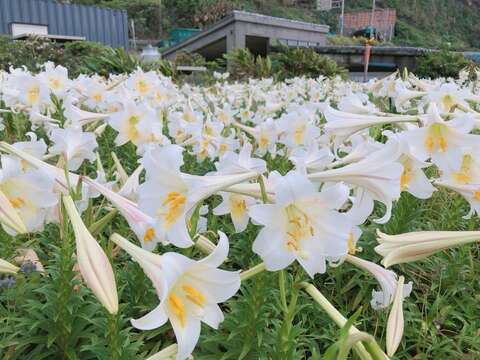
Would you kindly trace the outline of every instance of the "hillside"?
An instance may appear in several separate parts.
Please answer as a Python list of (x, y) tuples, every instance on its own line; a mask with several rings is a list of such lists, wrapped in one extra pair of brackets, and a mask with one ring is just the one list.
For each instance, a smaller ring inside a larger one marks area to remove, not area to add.
[[(324, 12), (318, 12), (313, 9), (314, 0), (153, 0), (73, 0), (72, 2), (127, 9), (129, 15), (135, 22), (136, 33), (138, 38), (156, 38), (165, 37), (168, 31), (174, 27), (200, 27), (216, 20), (233, 9), (240, 9), (259, 12), (270, 15), (327, 24), (331, 26), (334, 32), (337, 28), (337, 17), (338, 11)], [(399, 19), (397, 23), (395, 43), (405, 45), (439, 47), (449, 43), (452, 48), (461, 49), (480, 48), (480, 0), (377, 0), (377, 8), (392, 7), (397, 9)], [(346, 0), (347, 10), (360, 9), (369, 9), (371, 5), (371, 0)]]

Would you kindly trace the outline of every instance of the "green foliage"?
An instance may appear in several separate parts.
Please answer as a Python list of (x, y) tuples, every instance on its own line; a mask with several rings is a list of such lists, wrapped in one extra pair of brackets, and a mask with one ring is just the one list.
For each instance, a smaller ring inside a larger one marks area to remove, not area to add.
[(260, 56), (255, 57), (248, 49), (236, 49), (224, 56), (228, 63), (229, 71), (234, 79), (263, 78), (273, 77), (278, 80), (301, 76), (312, 77), (317, 77), (321, 75), (332, 77), (338, 76), (345, 77), (347, 72), (346, 69), (340, 67), (333, 61), (315, 52), (315, 50), (308, 48), (291, 48), (281, 47), (271, 56), (262, 57)]
[(108, 48), (98, 43), (92, 42), (73, 42), (61, 44), (38, 38), (31, 38), (27, 40), (13, 40), (9, 37), (4, 37), (0, 36), (0, 70), (7, 70), (10, 66), (17, 67), (25, 66), (29, 70), (35, 72), (39, 71), (41, 65), (48, 61), (64, 66), (69, 70), (70, 76), (75, 77), (82, 73), (88, 72), (86, 61), (89, 58), (97, 58)]
[(429, 52), (419, 58), (418, 67), (416, 72), (419, 76), (427, 78), (450, 77), (457, 78), (460, 71), (466, 67), (470, 62), (460, 53), (450, 51), (447, 49), (443, 49), (437, 52)]
[(321, 75), (328, 77), (340, 76), (345, 78), (347, 74), (347, 70), (337, 65), (336, 62), (324, 56), (320, 55), (312, 48), (291, 48), (283, 47), (271, 57), (280, 64), (279, 69), (282, 79), (303, 76), (315, 78)]

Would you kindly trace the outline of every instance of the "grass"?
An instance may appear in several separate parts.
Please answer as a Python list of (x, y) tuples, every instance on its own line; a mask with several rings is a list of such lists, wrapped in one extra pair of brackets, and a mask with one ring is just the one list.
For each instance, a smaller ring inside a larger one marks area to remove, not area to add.
[[(176, 341), (169, 324), (152, 331), (137, 331), (130, 326), (128, 319), (138, 317), (157, 306), (158, 300), (149, 281), (138, 266), (122, 251), (114, 261), (121, 304), (120, 314), (114, 319), (110, 319), (87, 288), (81, 285), (71, 270), (74, 262), (71, 258), (73, 237), (66, 224), (62, 224), (67, 234), (62, 242), (58, 225), (49, 225), (43, 233), (13, 238), (0, 231), (0, 253), (2, 258), (11, 259), (17, 247), (33, 247), (48, 271), (46, 275), (30, 274), (20, 275), (13, 287), (0, 290), (0, 358), (5, 360), (74, 359), (144, 359)], [(442, 252), (423, 261), (394, 267), (395, 271), (413, 282), (413, 292), (405, 303), (405, 327), (404, 340), (394, 359), (480, 359), (480, 279), (479, 244)], [(339, 337), (339, 330), (306, 293), (300, 291), (291, 322), (282, 310), (279, 289), (279, 272), (261, 274), (245, 282), (238, 295), (224, 305), (225, 320), (217, 331), (203, 325), (201, 338), (194, 354), (196, 359), (320, 359), (325, 352)], [(478, 230), (480, 222), (477, 216), (470, 220), (461, 219), (468, 209), (466, 202), (451, 192), (440, 190), (430, 199), (423, 202), (404, 192), (394, 208), (392, 219), (383, 227), (369, 221), (363, 228), (364, 232), (359, 244), (364, 250), (358, 256), (379, 261), (380, 257), (374, 253), (376, 228), (391, 234), (420, 230)], [(383, 347), (385, 340), (386, 311), (373, 311), (369, 305), (371, 293), (378, 285), (372, 277), (346, 263), (314, 279), (313, 284), (348, 318), (362, 307), (356, 326), (373, 335)], [(259, 228), (250, 224), (243, 234), (233, 234), (233, 226), (227, 217), (208, 215), (209, 230), (221, 230), (230, 235), (230, 260), (224, 267), (228, 269), (246, 269), (260, 262), (250, 248)], [(106, 249), (109, 235), (115, 231), (134, 241), (134, 236), (123, 219), (118, 215), (97, 239)], [(115, 134), (109, 128), (101, 137), (99, 150), (106, 169), (112, 174), (113, 163), (110, 156)], [(287, 303), (292, 299), (293, 281), (309, 280), (297, 265), (285, 270)], [(136, 168), (137, 157), (132, 146), (126, 145), (115, 150), (128, 172)], [(184, 170), (202, 175), (214, 168), (212, 163), (197, 164), (194, 158), (187, 156)], [(270, 163), (269, 167), (288, 169), (288, 163)], [(12, 126), (7, 118), (7, 134), (19, 134)], [(83, 172), (94, 176), (94, 167), (84, 165)], [(221, 199), (215, 197), (207, 201), (212, 209)], [(95, 203), (95, 210), (103, 203), (98, 199)], [(202, 257), (193, 249), (193, 257)]]

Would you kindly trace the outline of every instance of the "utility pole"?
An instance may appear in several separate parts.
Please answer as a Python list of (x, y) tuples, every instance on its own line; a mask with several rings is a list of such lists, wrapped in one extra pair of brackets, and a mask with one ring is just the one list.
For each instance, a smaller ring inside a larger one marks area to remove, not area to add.
[(345, 0), (342, 0), (341, 5), (341, 14), (340, 19), (341, 23), (340, 34), (341, 35), (343, 36), (344, 32), (344, 22), (345, 4)]
[(162, 33), (162, 0), (158, 0), (158, 39), (161, 39)]
[(370, 21), (370, 36), (372, 39), (373, 35), (373, 27), (374, 23), (375, 11), (376, 0), (372, 0), (372, 7)]

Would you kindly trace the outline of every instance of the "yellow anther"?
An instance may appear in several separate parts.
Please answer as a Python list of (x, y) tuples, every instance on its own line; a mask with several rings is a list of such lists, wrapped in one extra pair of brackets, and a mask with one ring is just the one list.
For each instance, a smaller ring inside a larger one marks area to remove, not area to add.
[(138, 80), (136, 84), (136, 87), (139, 93), (143, 95), (147, 93), (149, 89), (149, 87), (146, 81), (142, 79), (140, 80)]
[(186, 326), (185, 325), (185, 321), (186, 315), (185, 306), (183, 302), (179, 296), (174, 293), (171, 293), (168, 298), (168, 303), (172, 312), (177, 316), (179, 320), (182, 327)]
[(20, 197), (18, 197), (10, 199), (10, 202), (13, 207), (17, 209), (20, 208), (25, 205), (25, 200)]
[(475, 200), (480, 201), (480, 190), (479, 190), (475, 192), (474, 195)]
[(425, 140), (425, 146), (428, 152), (432, 153), (436, 149), (440, 152), (445, 152), (448, 147), (448, 143), (446, 137), (448, 130), (445, 124), (439, 123), (434, 123), (429, 128), (427, 136)]
[(40, 97), (40, 87), (37, 85), (35, 85), (28, 89), (27, 94), (27, 100), (29, 104), (34, 104), (38, 102)]
[(265, 148), (269, 145), (269, 141), (268, 137), (264, 136), (266, 135), (261, 135), (263, 136), (260, 136), (259, 141), (259, 147), (261, 148)]
[(472, 178), (471, 173), (471, 169), (473, 161), (473, 159), (471, 155), (467, 154), (463, 156), (462, 163), (460, 170), (460, 171), (452, 174), (452, 179), (453, 177), (454, 181), (460, 184), (467, 184), (471, 182)]
[(153, 228), (151, 227), (149, 227), (145, 232), (143, 240), (145, 241), (143, 242), (151, 242), (155, 235), (155, 232)]
[(413, 177), (413, 173), (412, 160), (405, 156), (403, 157), (402, 158), (402, 164), (404, 169), (402, 174), (400, 178), (400, 186), (402, 191), (406, 189), (410, 183)]
[(186, 298), (193, 303), (201, 307), (203, 307), (205, 303), (206, 299), (205, 297), (200, 291), (193, 287), (189, 285), (186, 284), (182, 286), (182, 288), (186, 294)]
[(304, 124), (301, 125), (296, 127), (295, 131), (294, 132), (294, 139), (293, 137), (294, 142), (296, 145), (300, 145), (304, 143), (304, 138), (306, 129), (306, 125)]
[(231, 195), (230, 196), (230, 201), (231, 213), (232, 217), (237, 219), (243, 217), (246, 211), (247, 207), (245, 199), (238, 195), (233, 194)]
[(92, 98), (96, 103), (97, 101), (97, 103), (102, 101), (102, 94), (100, 93), (95, 93), (92, 97)]
[(425, 146), (430, 153), (433, 152), (434, 144), (434, 142), (432, 136), (427, 136), (427, 138), (425, 140)]
[(354, 240), (354, 237), (352, 232), (350, 232), (348, 238), (347, 244), (348, 248), (348, 253), (354, 256), (357, 251)]
[(164, 213), (160, 214), (163, 215), (166, 223), (166, 226), (169, 227), (174, 224), (177, 220), (182, 214), (186, 203), (186, 197), (178, 192), (168, 192), (166, 199), (162, 204), (162, 206), (167, 206), (168, 210)]

